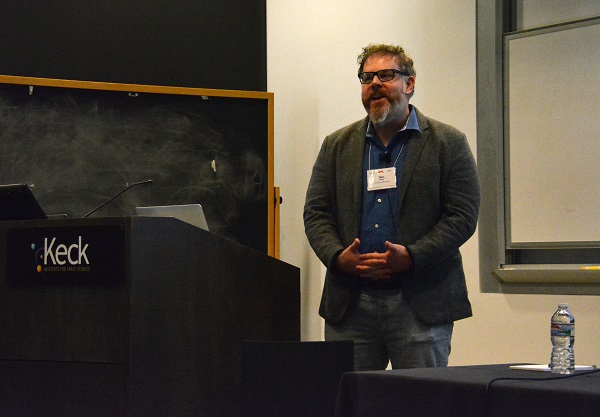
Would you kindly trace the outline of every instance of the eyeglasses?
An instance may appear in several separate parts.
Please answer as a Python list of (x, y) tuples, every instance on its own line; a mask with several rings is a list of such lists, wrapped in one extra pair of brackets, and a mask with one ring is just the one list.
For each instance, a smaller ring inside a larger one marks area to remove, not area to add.
[(368, 84), (372, 82), (376, 74), (381, 82), (386, 82), (390, 81), (394, 79), (396, 73), (401, 75), (408, 76), (409, 74), (405, 72), (395, 69), (385, 69), (380, 71), (372, 72), (362, 72), (358, 74), (358, 78), (362, 84)]

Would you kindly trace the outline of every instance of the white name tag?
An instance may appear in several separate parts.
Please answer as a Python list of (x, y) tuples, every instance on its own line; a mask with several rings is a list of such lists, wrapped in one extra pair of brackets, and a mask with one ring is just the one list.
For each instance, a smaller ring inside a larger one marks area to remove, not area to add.
[(377, 169), (367, 170), (367, 187), (368, 191), (372, 191), (384, 189), (396, 188), (396, 167), (390, 167), (388, 168)]

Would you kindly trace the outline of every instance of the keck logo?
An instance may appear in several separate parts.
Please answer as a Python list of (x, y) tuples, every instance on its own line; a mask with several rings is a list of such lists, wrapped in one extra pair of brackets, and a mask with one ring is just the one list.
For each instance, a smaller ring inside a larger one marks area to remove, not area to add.
[(90, 264), (88, 256), (88, 252), (89, 244), (85, 243), (80, 235), (76, 241), (66, 243), (58, 241), (56, 237), (45, 237), (42, 245), (31, 244), (31, 249), (34, 253), (37, 272), (90, 272)]
[(125, 232), (122, 224), (111, 223), (99, 225), (94, 224), (70, 225), (54, 225), (49, 222), (41, 226), (9, 227), (6, 231), (6, 281), (8, 285), (122, 285), (125, 277)]

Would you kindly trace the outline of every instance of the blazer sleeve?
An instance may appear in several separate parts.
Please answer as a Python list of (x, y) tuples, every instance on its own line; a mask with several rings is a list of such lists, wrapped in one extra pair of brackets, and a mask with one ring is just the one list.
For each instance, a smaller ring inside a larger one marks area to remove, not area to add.
[[(410, 224), (405, 227), (415, 232), (413, 241), (407, 245), (413, 258), (414, 266), (413, 273), (418, 273), (457, 253), (460, 246), (468, 240), (476, 230), (480, 201), (480, 184), (475, 160), (469, 146), (465, 134), (451, 127), (435, 121), (429, 124), (432, 137), (423, 153), (430, 158), (414, 171), (412, 185), (413, 199), (409, 195), (406, 200), (421, 206), (413, 206), (407, 210), (409, 214), (402, 220)], [(415, 224), (421, 224), (422, 230), (414, 230)]]
[(334, 173), (328, 160), (328, 142), (327, 137), (323, 143), (314, 165), (307, 190), (303, 216), (306, 234), (309, 242), (314, 251), (321, 261), (329, 270), (333, 270), (333, 262), (336, 257), (344, 248), (338, 235), (337, 220), (334, 212), (335, 202), (334, 204), (335, 193), (333, 189)]
[(310, 244), (316, 254), (331, 273), (335, 272), (334, 262), (340, 252), (349, 245), (357, 237), (360, 214), (360, 201), (362, 165), (367, 118), (349, 125), (329, 135), (323, 142), (313, 168), (306, 196), (304, 211), (304, 219), (305, 231)]

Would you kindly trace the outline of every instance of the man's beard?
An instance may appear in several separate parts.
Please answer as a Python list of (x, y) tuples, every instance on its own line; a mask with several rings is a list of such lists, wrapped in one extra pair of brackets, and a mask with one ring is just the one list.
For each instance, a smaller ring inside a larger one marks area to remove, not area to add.
[(371, 122), (377, 125), (384, 125), (391, 122), (394, 122), (397, 116), (401, 114), (404, 103), (404, 99), (400, 101), (389, 102), (388, 100), (388, 105), (384, 106), (378, 106), (374, 108), (371, 107), (367, 112), (370, 118)]
[(366, 109), (372, 124), (380, 126), (384, 126), (388, 124), (393, 124), (398, 122), (398, 119), (402, 117), (405, 108), (408, 108), (408, 97), (403, 95), (396, 99), (390, 99), (387, 95), (383, 97), (386, 103), (376, 103), (374, 107), (372, 102), (369, 102), (369, 107), (365, 106), (365, 111)]

